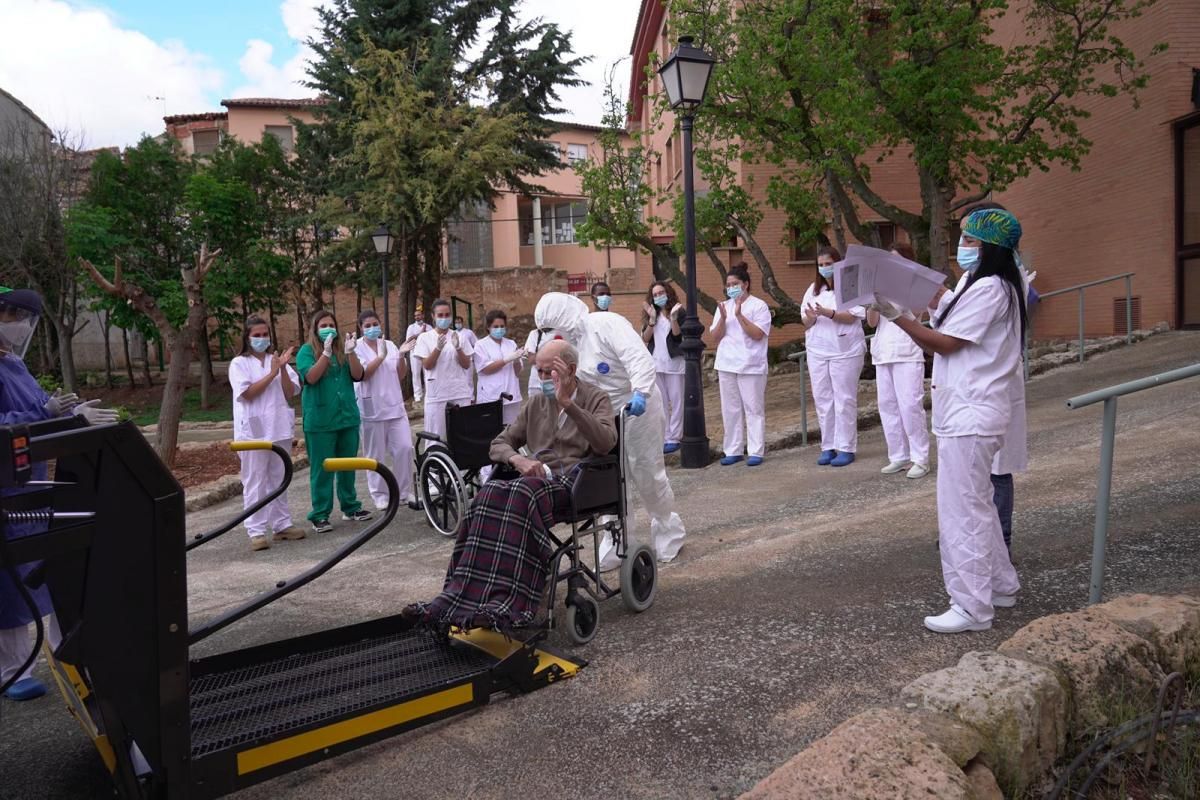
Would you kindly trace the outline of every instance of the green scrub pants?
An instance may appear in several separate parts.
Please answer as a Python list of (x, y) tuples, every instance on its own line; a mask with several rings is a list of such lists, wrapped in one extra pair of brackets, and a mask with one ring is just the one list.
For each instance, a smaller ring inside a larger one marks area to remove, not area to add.
[(310, 493), (312, 510), (307, 517), (309, 521), (328, 520), (333, 510), (333, 492), (335, 479), (338, 501), (344, 515), (351, 515), (362, 509), (362, 503), (358, 500), (355, 487), (356, 472), (352, 471), (333, 473), (324, 470), (322, 466), (325, 459), (333, 457), (354, 457), (358, 455), (360, 435), (359, 426), (334, 431), (304, 432), (310, 463)]

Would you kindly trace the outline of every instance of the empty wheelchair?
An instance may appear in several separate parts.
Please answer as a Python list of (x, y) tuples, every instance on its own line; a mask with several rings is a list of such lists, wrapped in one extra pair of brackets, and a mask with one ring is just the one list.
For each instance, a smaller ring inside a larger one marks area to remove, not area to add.
[(489, 456), (491, 443), (503, 430), (503, 404), (512, 397), (504, 393), (497, 401), (464, 406), (448, 405), (446, 409), (446, 438), (424, 432), (418, 433), (417, 486), (420, 501), (430, 525), (443, 536), (454, 536), (469, 505), (485, 478), (481, 473), (492, 464)]

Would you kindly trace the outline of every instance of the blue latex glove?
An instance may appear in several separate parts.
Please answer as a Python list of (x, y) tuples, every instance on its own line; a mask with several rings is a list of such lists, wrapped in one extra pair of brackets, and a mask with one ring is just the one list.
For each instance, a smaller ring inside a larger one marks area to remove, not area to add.
[(631, 399), (627, 407), (628, 413), (632, 416), (636, 417), (645, 413), (646, 407), (646, 402), (647, 398), (642, 393), (635, 391), (632, 395)]

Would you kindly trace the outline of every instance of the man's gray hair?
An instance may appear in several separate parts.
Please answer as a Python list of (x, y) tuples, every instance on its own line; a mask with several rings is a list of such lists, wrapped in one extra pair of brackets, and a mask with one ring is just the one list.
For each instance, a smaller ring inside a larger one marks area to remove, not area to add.
[(578, 350), (572, 345), (564, 341), (564, 346), (561, 355), (562, 360), (569, 366), (578, 366)]

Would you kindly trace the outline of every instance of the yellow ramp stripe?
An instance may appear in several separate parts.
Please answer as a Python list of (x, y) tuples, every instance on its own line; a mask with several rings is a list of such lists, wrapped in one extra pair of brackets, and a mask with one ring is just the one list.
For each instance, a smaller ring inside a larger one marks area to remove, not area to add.
[(473, 701), (473, 684), (465, 684), (453, 688), (321, 728), (264, 745), (239, 753), (237, 758), (239, 775), (244, 775), (329, 747), (469, 703)]
[[(465, 631), (457, 628), (452, 630), (451, 636), (481, 649), (500, 661), (522, 646), (520, 642), (510, 638), (506, 638), (498, 632), (481, 628), (476, 628)], [(552, 665), (557, 665), (562, 671), (564, 677), (571, 677), (578, 673), (580, 668), (577, 663), (551, 654), (539, 649), (534, 649), (538, 659), (534, 674), (539, 674)]]

